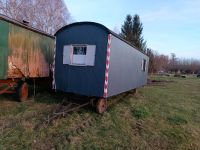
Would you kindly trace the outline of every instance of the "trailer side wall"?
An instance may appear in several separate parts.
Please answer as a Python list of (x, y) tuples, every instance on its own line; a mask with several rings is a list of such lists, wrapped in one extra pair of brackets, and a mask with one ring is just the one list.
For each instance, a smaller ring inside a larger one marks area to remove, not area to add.
[[(140, 52), (128, 44), (116, 37), (112, 35), (111, 40), (111, 46), (110, 65), (109, 70), (108, 91), (108, 97), (133, 89), (140, 87), (146, 84), (147, 82), (148, 66), (149, 58), (144, 54)], [(143, 60), (146, 60), (146, 69), (147, 70), (143, 71), (142, 66)]]
[(1, 20), (1, 22), (0, 27), (1, 25), (0, 31), (2, 32), (0, 40), (1, 41), (0, 45), (1, 49), (4, 53), (5, 54), (0, 54), (0, 57), (4, 56), (4, 60), (0, 60), (1, 65), (0, 66), (4, 68), (0, 73), (0, 78), (4, 79), (9, 78), (20, 78), (24, 76), (27, 77), (47, 77), (49, 76), (50, 64), (52, 64), (53, 60), (54, 39), (50, 37), (35, 32), (22, 27), (4, 20)]

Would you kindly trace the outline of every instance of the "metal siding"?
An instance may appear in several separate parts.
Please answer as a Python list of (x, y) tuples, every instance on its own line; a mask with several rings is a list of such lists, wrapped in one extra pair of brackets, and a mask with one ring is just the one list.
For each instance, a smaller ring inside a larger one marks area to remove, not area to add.
[(41, 35), (47, 36), (48, 37), (53, 38), (55, 37), (50, 34), (40, 30), (31, 26), (24, 24), (22, 21), (16, 20), (5, 15), (1, 14), (0, 15), (0, 20), (2, 20), (8, 23), (10, 23), (22, 28), (26, 29), (30, 31), (32, 31)]
[(7, 77), (8, 61), (8, 33), (9, 27), (7, 22), (0, 20), (0, 79), (6, 79)]
[[(56, 34), (57, 43), (56, 47), (56, 51), (55, 74), (55, 78), (56, 86), (57, 90), (60, 90), (66, 92), (70, 92), (82, 95), (103, 97), (103, 94), (105, 74), (106, 53), (107, 47), (107, 32), (103, 29), (99, 27), (92, 25), (88, 25), (81, 24), (83, 25), (78, 25), (69, 27), (63, 30)], [(81, 44), (96, 45), (96, 51), (95, 66), (81, 66), (63, 65), (63, 49), (64, 45), (70, 45), (72, 44)]]
[(66, 45), (65, 47), (64, 45), (63, 52), (63, 64), (70, 64), (70, 55), (72, 46), (70, 45)]
[(19, 78), (23, 76), (28, 77), (47, 77), (49, 76), (49, 72), (50, 66), (53, 62), (53, 57), (54, 39), (51, 38), (46, 36), (29, 30), (18, 26), (11, 23), (9, 23), (8, 44), (9, 49), (8, 62), (9, 66), (8, 69), (8, 78)]
[(131, 46), (124, 42), (118, 38), (112, 35), (111, 41), (111, 45), (110, 66), (109, 70), (108, 91), (108, 96), (112, 96), (133, 89), (140, 87), (146, 84), (147, 82), (147, 73), (148, 69), (144, 72), (143, 73), (141, 66), (142, 64), (142, 60), (145, 59), (147, 60), (147, 68), (148, 66), (148, 61), (149, 61), (148, 57)]

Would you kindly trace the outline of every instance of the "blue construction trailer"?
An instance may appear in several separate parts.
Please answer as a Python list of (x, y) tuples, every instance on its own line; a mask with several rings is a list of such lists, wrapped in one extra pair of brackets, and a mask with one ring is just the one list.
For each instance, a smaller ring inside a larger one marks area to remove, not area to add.
[(53, 86), (57, 90), (63, 91), (68, 93), (72, 93), (94, 97), (98, 97), (97, 109), (100, 113), (104, 112), (107, 106), (106, 98), (143, 86), (147, 83), (148, 67), (149, 60), (148, 56), (140, 51), (135, 47), (115, 33), (110, 30), (104, 26), (100, 24), (92, 22), (78, 22), (65, 26), (56, 32), (55, 66)]

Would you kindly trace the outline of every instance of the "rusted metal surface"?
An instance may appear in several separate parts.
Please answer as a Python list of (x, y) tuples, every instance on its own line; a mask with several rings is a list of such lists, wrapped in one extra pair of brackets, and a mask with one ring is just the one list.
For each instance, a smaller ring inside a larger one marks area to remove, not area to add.
[(68, 101), (66, 105), (65, 103), (65, 106), (61, 104), (50, 116), (49, 114), (46, 120), (45, 120), (47, 124), (49, 124), (54, 120), (61, 117), (65, 117), (67, 115), (71, 112), (75, 112), (86, 106), (90, 104), (90, 102), (87, 102), (83, 104), (78, 104), (69, 102)]
[(52, 64), (53, 60), (53, 47), (54, 41), (47, 37), (42, 36), (36, 33), (31, 32), (25, 29), (20, 28), (15, 26), (16, 25), (10, 25), (9, 42), (9, 48), (11, 51), (8, 57), (8, 62), (9, 66), (8, 71), (8, 78), (13, 78), (25, 76), (26, 77), (48, 77), (49, 75), (50, 65)]
[[(41, 129), (40, 128), (50, 124), (57, 119), (64, 117), (66, 117), (70, 114), (68, 113), (76, 112), (80, 111), (82, 107), (83, 108), (87, 106), (91, 104), (90, 103), (89, 99), (81, 99), (83, 98), (76, 96), (78, 95), (68, 95), (68, 96), (64, 98), (62, 102), (55, 107), (44, 119), (44, 121), (42, 118), (42, 122), (41, 122), (35, 126), (35, 130)], [(76, 101), (78, 102), (73, 102)], [(84, 102), (82, 101), (84, 100)]]
[(18, 26), (29, 30), (43, 35), (50, 37), (51, 37), (53, 36), (49, 34), (36, 28), (30, 26), (25, 23), (24, 24), (24, 19), (23, 22), (21, 21), (16, 20), (2, 14), (0, 14), (0, 18), (1, 20), (5, 20), (7, 22), (14, 24)]
[(107, 108), (107, 100), (103, 98), (102, 98), (98, 100), (96, 108), (98, 113), (101, 114), (105, 112)]
[(17, 85), (17, 81), (7, 80), (0, 80), (0, 95), (6, 93), (15, 93), (15, 89)]
[(22, 84), (18, 86), (17, 91), (17, 96), (18, 100), (22, 102), (22, 101), (26, 101), (28, 97), (28, 84), (26, 83), (22, 83)]
[(0, 34), (2, 35), (0, 38), (0, 79), (14, 78), (31, 77), (29, 78), (40, 77), (48, 77), (50, 73), (50, 66), (52, 65), (53, 61), (54, 38), (52, 37), (46, 36), (37, 32), (33, 32), (32, 30), (28, 30), (28, 29), (6, 21), (0, 19)]

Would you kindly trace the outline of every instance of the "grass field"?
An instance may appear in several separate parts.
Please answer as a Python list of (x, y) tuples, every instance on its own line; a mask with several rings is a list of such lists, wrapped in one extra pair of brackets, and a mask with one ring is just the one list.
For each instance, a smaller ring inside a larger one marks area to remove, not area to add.
[[(186, 78), (162, 77), (154, 77), (152, 79), (171, 81), (149, 85), (139, 89), (135, 96), (130, 92), (109, 99), (113, 104), (104, 115), (97, 115), (93, 109), (89, 107), (81, 109), (80, 112), (71, 113), (67, 117), (55, 120), (51, 125), (43, 125), (44, 120), (52, 110), (56, 109), (56, 103), (62, 99), (47, 92), (37, 94), (34, 101), (32, 97), (28, 101), (23, 103), (15, 102), (11, 95), (0, 95), (0, 150), (7, 149), (66, 149), (89, 149), (93, 150), (98, 149), (142, 149), (146, 150), (151, 149), (155, 150), (159, 149), (182, 150), (196, 150), (200, 149), (200, 79), (190, 76)], [(120, 99), (117, 103), (115, 99)]]

